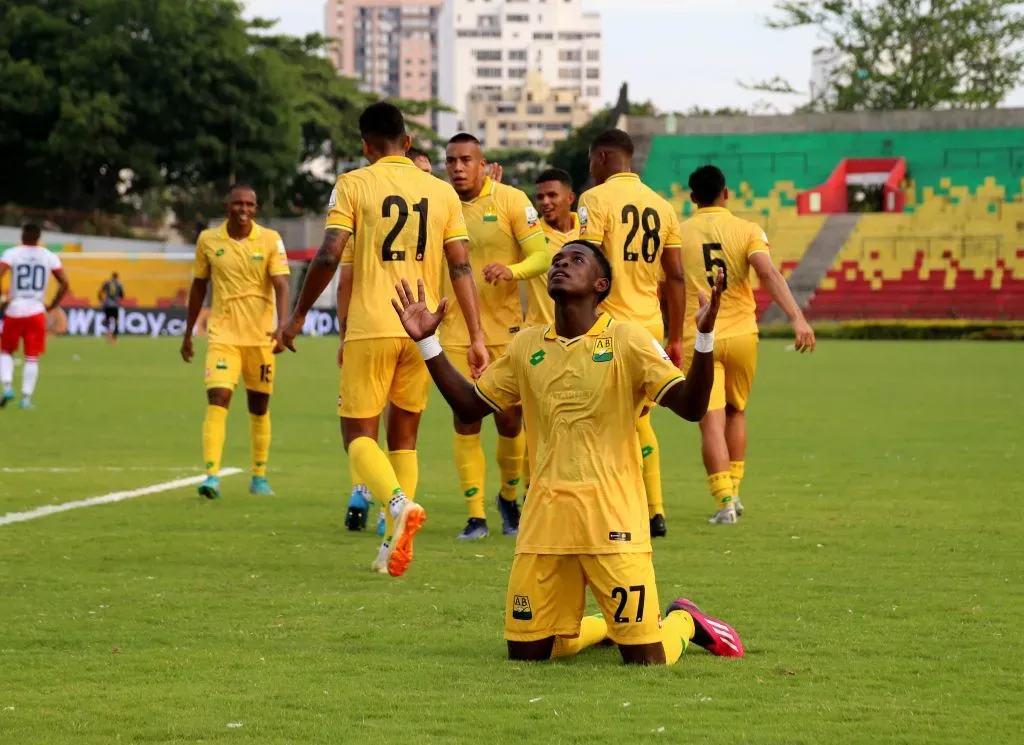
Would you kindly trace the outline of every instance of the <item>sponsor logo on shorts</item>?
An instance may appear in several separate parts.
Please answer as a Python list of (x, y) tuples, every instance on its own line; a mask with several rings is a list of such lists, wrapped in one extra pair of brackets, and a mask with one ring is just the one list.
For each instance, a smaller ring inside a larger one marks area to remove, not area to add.
[(215, 365), (216, 369), (221, 370), (228, 370), (228, 365), (224, 357), (217, 360)]
[(508, 330), (510, 334), (515, 334), (519, 332), (521, 328), (522, 327), (516, 326), (514, 327), (510, 327)]
[(631, 542), (631, 532), (613, 531), (609, 533), (609, 540), (619, 542)]
[(527, 621), (533, 618), (532, 610), (528, 596), (522, 595), (514, 595), (513, 601), (512, 618), (516, 620)]
[(592, 358), (593, 362), (604, 363), (612, 361), (613, 357), (613, 338), (597, 338)]

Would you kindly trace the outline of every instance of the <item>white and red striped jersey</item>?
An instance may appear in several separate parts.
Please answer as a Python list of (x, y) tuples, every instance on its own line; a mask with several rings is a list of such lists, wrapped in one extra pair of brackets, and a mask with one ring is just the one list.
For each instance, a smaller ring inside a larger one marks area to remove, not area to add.
[(10, 268), (9, 293), (10, 302), (5, 312), (6, 316), (12, 318), (31, 316), (46, 312), (45, 299), (46, 292), (51, 275), (63, 267), (57, 255), (45, 247), (33, 245), (19, 245), (6, 250), (0, 257), (0, 264)]

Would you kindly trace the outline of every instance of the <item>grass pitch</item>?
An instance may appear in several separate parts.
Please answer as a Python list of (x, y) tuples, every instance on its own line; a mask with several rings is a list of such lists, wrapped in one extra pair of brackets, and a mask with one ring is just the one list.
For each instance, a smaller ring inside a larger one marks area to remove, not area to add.
[[(369, 574), (377, 536), (347, 533), (342, 525), (350, 482), (334, 415), (337, 389), (332, 340), (301, 339), (299, 355), (282, 358), (277, 373), (270, 479), (279, 497), (254, 499), (246, 493), (247, 475), (227, 477), (220, 503), (201, 502), (189, 488), (0, 527), (0, 741), (3, 745), (142, 743), (618, 743), (629, 742), (774, 743), (1004, 743), (1020, 741), (1020, 703), (1024, 698), (1024, 569), (1020, 474), (1024, 405), (1020, 390), (1021, 346), (1008, 344), (825, 342), (811, 359), (784, 352), (784, 342), (765, 342), (749, 416), (751, 440), (743, 497), (749, 514), (734, 529), (703, 524), (712, 507), (700, 465), (697, 428), (658, 412), (670, 533), (654, 547), (662, 603), (685, 594), (735, 625), (746, 641), (747, 659), (731, 662), (693, 649), (672, 669), (623, 669), (615, 650), (592, 650), (571, 661), (534, 665), (507, 662), (502, 637), (504, 587), (514, 544), (500, 535), (470, 546), (452, 541), (465, 519), (451, 458), (451, 430), (446, 406), (435, 396), (420, 437), (421, 499), (430, 513), (411, 571), (398, 581)], [(94, 339), (57, 339), (44, 359), (36, 412), (0, 411), (0, 515), (154, 484), (199, 473), (203, 350), (190, 368), (179, 361), (174, 340), (127, 339), (113, 349)], [(247, 423), (240, 395), (230, 417), (225, 464), (249, 468)], [(496, 466), (489, 464), (490, 492), (497, 492)]]

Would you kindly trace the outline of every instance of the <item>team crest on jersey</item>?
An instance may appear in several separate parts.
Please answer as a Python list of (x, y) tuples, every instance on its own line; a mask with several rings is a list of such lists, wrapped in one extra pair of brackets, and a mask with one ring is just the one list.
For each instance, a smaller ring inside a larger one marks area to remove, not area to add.
[(539, 221), (539, 216), (537, 210), (532, 206), (528, 206), (525, 211), (525, 214), (527, 222), (530, 227), (535, 227)]
[(589, 219), (589, 213), (587, 207), (584, 206), (579, 208), (577, 216), (580, 224), (580, 233), (581, 235), (586, 232)]
[(603, 363), (612, 361), (613, 357), (613, 338), (597, 338), (592, 358), (593, 362)]
[(255, 253), (257, 254), (252, 254), (251, 259), (253, 261), (263, 261), (265, 258), (263, 254), (261, 253)]
[(533, 617), (532, 610), (528, 596), (522, 595), (514, 595), (513, 601), (512, 618), (516, 620), (524, 620), (522, 621), (532, 620)]
[(216, 361), (215, 367), (219, 370), (228, 370), (228, 364), (224, 358), (221, 358)]
[(483, 216), (483, 222), (498, 222), (498, 215), (496, 210), (494, 206), (490, 204), (486, 209)]

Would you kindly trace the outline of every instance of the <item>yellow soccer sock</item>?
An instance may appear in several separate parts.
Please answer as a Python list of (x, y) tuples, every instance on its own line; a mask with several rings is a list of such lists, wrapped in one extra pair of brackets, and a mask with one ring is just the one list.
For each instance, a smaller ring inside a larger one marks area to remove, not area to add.
[(416, 450), (396, 450), (388, 452), (388, 458), (394, 470), (403, 492), (410, 500), (415, 500), (418, 484), (419, 473), (418, 468), (418, 456)]
[(733, 483), (733, 496), (738, 498), (740, 491), (741, 482), (745, 474), (745, 461), (730, 461), (730, 473)]
[(552, 649), (551, 658), (555, 659), (573, 656), (587, 648), (605, 640), (608, 634), (607, 625), (604, 619), (598, 616), (585, 616), (581, 621), (580, 632), (578, 638), (569, 638), (557, 637)]
[(687, 647), (695, 632), (694, 622), (691, 615), (687, 611), (678, 610), (668, 614), (662, 621), (662, 643), (665, 653), (667, 665), (671, 665), (676, 663)]
[(271, 422), (269, 412), (262, 415), (250, 414), (250, 441), (253, 465), (252, 472), (253, 476), (265, 477), (271, 441)]
[(454, 456), (460, 480), (460, 484), (470, 517), (484, 519), (486, 515), (484, 509), (484, 492), (486, 468), (486, 460), (482, 446), (481, 435), (477, 433), (472, 435), (455, 435)]
[(526, 442), (525, 433), (522, 429), (516, 437), (510, 438), (499, 435), (497, 442), (497, 460), (501, 476), (501, 487), (500, 494), (501, 498), (507, 501), (516, 501), (518, 494), (518, 488), (521, 479)]
[(219, 474), (223, 450), (226, 437), (226, 421), (229, 409), (221, 406), (208, 404), (206, 414), (203, 425), (202, 436), (203, 456), (207, 475), (215, 476)]
[(725, 471), (711, 474), (707, 477), (710, 492), (720, 508), (724, 507), (732, 502), (733, 494), (733, 481), (730, 472)]
[(652, 425), (650, 411), (638, 420), (637, 428), (643, 459), (643, 477), (647, 498), (649, 517), (653, 518), (657, 514), (665, 515), (660, 468), (660, 451), (658, 441)]
[(368, 437), (358, 437), (349, 444), (350, 471), (354, 482), (357, 474), (366, 485), (373, 497), (390, 509), (391, 501), (395, 496), (403, 495), (399, 481), (388, 458), (375, 441)]

